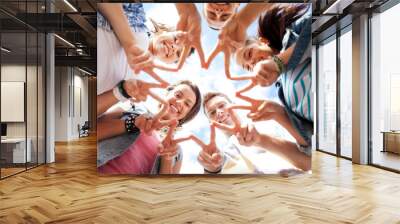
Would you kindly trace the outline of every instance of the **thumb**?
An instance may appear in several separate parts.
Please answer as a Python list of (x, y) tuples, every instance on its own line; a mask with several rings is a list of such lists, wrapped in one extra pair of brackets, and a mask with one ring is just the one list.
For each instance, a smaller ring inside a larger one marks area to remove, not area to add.
[(213, 153), (211, 157), (213, 162), (219, 164), (222, 159), (222, 157), (220, 153)]
[(253, 119), (258, 116), (258, 112), (251, 112), (247, 114), (247, 117), (251, 119)]

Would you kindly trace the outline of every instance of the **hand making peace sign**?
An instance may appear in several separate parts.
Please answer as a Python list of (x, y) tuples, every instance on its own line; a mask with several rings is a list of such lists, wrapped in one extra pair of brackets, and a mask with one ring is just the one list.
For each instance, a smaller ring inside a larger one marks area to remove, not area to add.
[(162, 119), (167, 112), (169, 108), (169, 106), (167, 102), (159, 96), (150, 91), (147, 93), (161, 104), (161, 108), (159, 112), (155, 115), (151, 117), (147, 115), (141, 115), (136, 118), (135, 122), (135, 126), (139, 128), (140, 130), (148, 135), (150, 135), (153, 130), (158, 130), (162, 128), (162, 127), (169, 126), (175, 123), (177, 121), (174, 119), (168, 120)]
[(158, 151), (161, 156), (165, 156), (167, 159), (171, 160), (178, 152), (177, 141), (173, 139), (173, 135), (178, 124), (178, 122), (177, 120), (173, 120), (169, 125), (168, 131), (166, 135), (158, 147)]
[(195, 5), (192, 3), (176, 3), (176, 7), (178, 11), (180, 17), (176, 27), (176, 29), (182, 31), (187, 34), (187, 38), (185, 38), (183, 52), (179, 60), (178, 65), (176, 70), (178, 70), (182, 67), (184, 62), (189, 54), (192, 47), (197, 51), (200, 61), (202, 67), (205, 68), (206, 65), (204, 53), (201, 42), (201, 18), (197, 10)]
[(206, 64), (206, 68), (208, 68), (213, 60), (219, 53), (224, 52), (224, 66), (226, 75), (228, 79), (231, 79), (229, 68), (230, 66), (230, 56), (234, 53), (236, 49), (240, 48), (243, 44), (246, 38), (246, 32), (247, 26), (242, 23), (237, 19), (237, 15), (233, 15), (225, 24), (221, 30), (219, 35), (219, 39), (217, 45), (212, 52), (208, 58)]
[(127, 61), (130, 67), (134, 72), (136, 74), (137, 74), (141, 71), (143, 71), (150, 75), (153, 78), (159, 82), (163, 87), (168, 87), (169, 83), (161, 78), (155, 71), (154, 73), (154, 68), (156, 68), (162, 70), (170, 71), (171, 69), (162, 65), (156, 64), (153, 59), (153, 58), (149, 53), (144, 51), (138, 47), (134, 44), (124, 49), (127, 57)]
[(213, 172), (220, 170), (223, 164), (224, 159), (223, 154), (218, 148), (216, 145), (215, 139), (216, 135), (215, 128), (215, 123), (213, 122), (210, 126), (210, 142), (209, 144), (205, 144), (204, 142), (194, 135), (191, 135), (187, 137), (181, 138), (176, 139), (175, 142), (178, 143), (189, 140), (193, 140), (195, 142), (200, 146), (202, 150), (200, 152), (198, 156), (198, 160), (201, 165), (208, 171)]
[(237, 109), (250, 110), (247, 117), (254, 121), (271, 120), (276, 120), (286, 113), (284, 107), (278, 103), (270, 100), (260, 100), (254, 99), (250, 97), (242, 95), (244, 92), (248, 91), (257, 85), (253, 80), (249, 85), (242, 89), (236, 92), (236, 97), (237, 97), (250, 103), (250, 106), (242, 105), (234, 105), (229, 107), (232, 109)]
[(253, 124), (243, 124), (243, 126), (233, 113), (234, 108), (235, 109), (245, 109), (242, 107), (246, 107), (247, 106), (242, 106), (234, 105), (228, 107), (228, 112), (232, 118), (233, 122), (233, 125), (229, 125), (218, 123), (214, 123), (214, 125), (222, 130), (226, 131), (231, 134), (236, 136), (240, 144), (243, 145), (248, 146), (258, 144), (260, 141), (260, 134), (254, 126)]
[(164, 88), (164, 84), (150, 83), (140, 80), (133, 79), (129, 79), (124, 81), (123, 87), (126, 92), (131, 98), (133, 102), (137, 102), (146, 101), (147, 97), (150, 93), (150, 89), (153, 88)]

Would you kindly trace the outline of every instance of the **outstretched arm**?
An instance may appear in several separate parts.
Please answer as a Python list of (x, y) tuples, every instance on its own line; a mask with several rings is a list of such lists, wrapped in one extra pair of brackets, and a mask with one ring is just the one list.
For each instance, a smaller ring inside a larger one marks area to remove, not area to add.
[(99, 3), (98, 5), (98, 9), (106, 18), (110, 23), (120, 43), (123, 48), (126, 48), (132, 45), (136, 44), (134, 36), (130, 28), (128, 20), (124, 13), (123, 8), (121, 3), (115, 4), (117, 3)]
[(289, 119), (288, 115), (283, 106), (273, 101), (267, 100), (263, 100), (260, 104), (256, 109), (255, 111), (251, 111), (247, 116), (255, 122), (266, 120), (274, 120), (284, 127), (295, 139), (298, 144), (303, 146), (307, 146), (308, 144), (304, 139), (298, 132), (294, 127)]
[(98, 117), (104, 113), (110, 108), (117, 103), (118, 103), (118, 100), (114, 95), (112, 90), (110, 90), (98, 96), (97, 97), (97, 117)]
[(210, 127), (210, 143), (206, 144), (200, 139), (196, 136), (195, 135), (191, 135), (187, 137), (175, 139), (175, 142), (178, 143), (189, 140), (192, 140), (198, 144), (201, 148), (201, 150), (198, 156), (198, 160), (200, 164), (204, 167), (205, 171), (211, 173), (216, 173), (220, 171), (221, 171), (224, 161), (224, 156), (222, 152), (217, 148), (215, 141), (216, 134), (215, 129), (215, 123), (213, 123)]
[(242, 126), (236, 136), (240, 144), (247, 146), (254, 145), (262, 148), (280, 156), (286, 159), (298, 168), (304, 171), (308, 171), (311, 167), (311, 158), (302, 152), (299, 151), (298, 146), (294, 143), (287, 140), (265, 134), (259, 133), (253, 124), (248, 124)]
[(256, 143), (258, 146), (270, 151), (286, 159), (298, 168), (304, 171), (307, 171), (311, 169), (311, 157), (299, 151), (296, 144), (292, 142), (279, 138), (270, 136), (265, 134), (260, 134), (259, 141)]
[(183, 52), (179, 60), (177, 70), (181, 68), (192, 47), (197, 51), (200, 61), (202, 67), (204, 68), (206, 63), (204, 53), (202, 48), (201, 39), (201, 18), (194, 3), (176, 3), (175, 5), (179, 15), (179, 20), (176, 27), (178, 31), (179, 30), (186, 32), (187, 34), (186, 42), (184, 47)]
[(100, 141), (106, 139), (123, 134), (124, 132), (125, 134), (125, 121), (124, 121), (120, 119), (102, 119), (100, 122), (100, 119), (97, 125), (97, 139)]

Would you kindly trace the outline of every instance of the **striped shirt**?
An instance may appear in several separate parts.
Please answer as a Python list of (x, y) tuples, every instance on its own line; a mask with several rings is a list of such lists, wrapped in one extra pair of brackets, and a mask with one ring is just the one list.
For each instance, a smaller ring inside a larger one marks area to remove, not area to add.
[(312, 83), (311, 68), (311, 58), (308, 58), (301, 63), (293, 69), (285, 72), (281, 75), (281, 81), (285, 100), (293, 112), (302, 117), (310, 121), (313, 121), (313, 114), (312, 110), (313, 106), (313, 102), (311, 94)]
[(287, 65), (287, 69), (280, 77), (282, 85), (285, 102), (293, 112), (301, 117), (313, 122), (313, 99), (311, 90), (312, 86), (311, 51), (311, 7), (309, 6), (305, 14), (294, 22), (287, 29), (283, 41), (284, 51), (294, 44), (296, 44), (291, 57)]

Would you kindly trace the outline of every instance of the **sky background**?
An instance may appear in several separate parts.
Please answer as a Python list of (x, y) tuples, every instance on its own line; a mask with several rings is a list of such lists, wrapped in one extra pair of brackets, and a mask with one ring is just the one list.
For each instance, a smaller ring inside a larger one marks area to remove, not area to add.
[[(250, 81), (233, 81), (226, 79), (223, 66), (224, 62), (222, 53), (217, 56), (207, 70), (201, 68), (197, 52), (194, 53), (186, 61), (182, 69), (177, 73), (167, 72), (156, 70), (157, 74), (170, 83), (174, 83), (185, 78), (190, 80), (198, 85), (202, 94), (211, 91), (218, 91), (226, 94), (237, 103), (247, 103), (234, 97), (236, 91), (246, 85)], [(179, 18), (174, 4), (168, 3), (143, 3), (147, 19), (150, 17), (154, 20), (165, 24), (175, 26)], [(203, 107), (194, 119), (183, 126), (182, 130), (177, 132), (175, 136), (186, 136), (192, 132), (206, 143), (209, 143), (209, 122), (203, 112)], [(191, 141), (187, 141), (180, 144), (183, 151), (183, 163), (181, 173), (203, 173), (203, 168), (197, 161), (197, 156), (200, 150), (199, 146)], [(203, 3), (196, 3), (196, 6), (202, 18), (202, 43), (203, 49), (207, 58), (216, 45), (218, 38), (218, 31), (209, 28), (203, 16)], [(267, 121), (265, 122), (259, 122), (255, 125), (259, 131), (263, 133), (268, 133), (291, 139), (288, 133), (274, 121)], [(257, 99), (270, 99), (278, 101), (275, 87), (263, 87), (257, 86), (245, 94)], [(236, 64), (235, 60), (231, 60), (231, 74), (236, 75), (241, 75), (247, 73)], [(150, 97), (144, 104), (151, 111), (157, 111), (158, 102)], [(226, 139), (221, 132), (217, 132), (216, 142), (219, 147), (223, 146), (226, 141)], [(248, 35), (253, 36), (257, 35), (257, 26), (254, 22), (248, 30)], [(145, 73), (141, 73), (134, 78), (137, 78), (153, 82), (155, 81)], [(242, 120), (246, 120), (246, 115), (248, 111), (238, 110), (237, 111)], [(165, 95), (165, 90), (153, 90), (160, 96)], [(151, 27), (148, 19), (148, 27)], [(246, 4), (241, 4), (241, 8)]]

